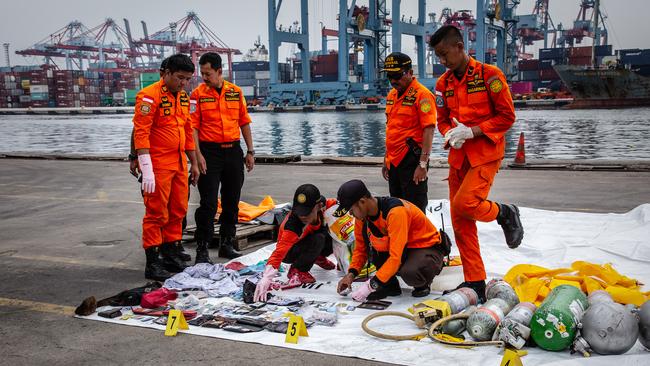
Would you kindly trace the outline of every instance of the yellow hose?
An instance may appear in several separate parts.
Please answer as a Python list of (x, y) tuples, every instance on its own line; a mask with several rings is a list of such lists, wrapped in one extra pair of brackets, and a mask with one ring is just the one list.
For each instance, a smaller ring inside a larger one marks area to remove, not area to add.
[(427, 330), (415, 334), (407, 335), (393, 335), (381, 333), (373, 330), (368, 327), (368, 323), (373, 319), (384, 316), (395, 316), (405, 318), (414, 321), (414, 318), (411, 314), (393, 311), (379, 311), (381, 312), (374, 313), (368, 316), (363, 320), (362, 325), (362, 329), (367, 333), (375, 337), (385, 339), (398, 341), (409, 340), (414, 340), (418, 341), (423, 338), (427, 336)]
[(456, 314), (440, 319), (431, 325), (428, 331), (428, 336), (433, 340), (442, 344), (458, 347), (468, 347), (485, 346), (489, 346), (493, 345), (499, 347), (503, 347), (505, 342), (499, 341), (467, 341), (455, 342), (449, 341), (436, 337), (435, 329), (437, 329), (449, 321), (460, 319), (465, 319), (469, 318), (470, 314), (460, 313), (461, 314)]
[(500, 341), (459, 341), (461, 342), (450, 341), (437, 337), (436, 330), (449, 321), (460, 319), (467, 319), (470, 314), (464, 314), (464, 313), (452, 315), (438, 320), (428, 330), (409, 335), (393, 335), (378, 332), (369, 328), (368, 323), (373, 319), (386, 316), (395, 316), (405, 318), (415, 322), (414, 316), (410, 314), (396, 311), (381, 311), (367, 316), (363, 321), (361, 326), (364, 331), (370, 335), (378, 338), (397, 341), (410, 340), (418, 341), (428, 335), (431, 339), (439, 343), (451, 346), (458, 347), (494, 346), (500, 347), (504, 347), (504, 342)]

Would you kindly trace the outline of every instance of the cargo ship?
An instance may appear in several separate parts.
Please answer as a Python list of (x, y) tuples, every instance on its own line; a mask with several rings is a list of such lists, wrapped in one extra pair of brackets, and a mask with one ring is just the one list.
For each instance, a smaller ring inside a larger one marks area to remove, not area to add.
[[(650, 106), (650, 50), (638, 50), (637, 52), (625, 53), (619, 50), (619, 59), (614, 65), (597, 67), (569, 65), (555, 65), (554, 68), (566, 87), (572, 94), (574, 101), (566, 108), (622, 108), (627, 107)], [(636, 57), (641, 64), (627, 63), (631, 57)]]

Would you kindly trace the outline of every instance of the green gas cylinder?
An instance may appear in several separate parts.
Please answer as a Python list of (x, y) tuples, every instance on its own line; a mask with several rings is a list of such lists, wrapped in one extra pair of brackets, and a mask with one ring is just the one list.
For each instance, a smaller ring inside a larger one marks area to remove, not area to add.
[(569, 347), (572, 343), (576, 335), (580, 321), (588, 306), (587, 298), (581, 290), (571, 285), (562, 285), (553, 289), (533, 315), (530, 326), (531, 330), (531, 337), (540, 348), (551, 351), (560, 351)]

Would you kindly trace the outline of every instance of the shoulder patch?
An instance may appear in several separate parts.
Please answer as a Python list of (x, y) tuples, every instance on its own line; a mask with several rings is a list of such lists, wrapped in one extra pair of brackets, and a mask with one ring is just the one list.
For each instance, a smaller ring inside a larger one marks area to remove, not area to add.
[(431, 101), (428, 99), (422, 99), (420, 102), (420, 111), (424, 113), (428, 113), (430, 112), (432, 108), (431, 105)]
[(444, 99), (441, 95), (437, 95), (436, 98), (436, 106), (441, 108), (445, 106)]
[(146, 115), (151, 111), (151, 107), (150, 104), (144, 103), (142, 105), (141, 103), (139, 110), (140, 114), (145, 115)]
[(503, 84), (500, 79), (495, 79), (497, 80), (493, 80), (489, 85), (490, 89), (493, 93), (499, 93), (503, 88)]
[(192, 113), (196, 112), (197, 108), (197, 101), (193, 99), (191, 99), (190, 102), (190, 113)]

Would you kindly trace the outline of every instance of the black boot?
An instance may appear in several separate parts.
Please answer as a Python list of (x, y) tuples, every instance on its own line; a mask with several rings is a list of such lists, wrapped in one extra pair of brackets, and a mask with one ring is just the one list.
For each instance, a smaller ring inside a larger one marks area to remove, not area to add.
[(195, 264), (204, 263), (214, 264), (213, 263), (209, 256), (208, 246), (206, 242), (202, 241), (197, 241), (197, 246), (196, 253)]
[(219, 246), (218, 256), (223, 258), (232, 259), (239, 257), (243, 254), (234, 249), (234, 245), (235, 237), (227, 237), (221, 239), (220, 248)]
[(179, 242), (181, 241), (177, 242), (179, 257), (184, 261), (191, 261), (191, 256), (185, 252), (185, 249), (181, 242)]
[(412, 296), (417, 298), (422, 297), (429, 295), (431, 291), (430, 289), (430, 285), (426, 285), (428, 286), (416, 287), (414, 288), (412, 292)]
[(176, 273), (181, 272), (187, 267), (184, 261), (180, 258), (178, 248), (175, 243), (163, 243), (160, 248), (160, 252), (162, 257), (162, 261), (163, 265), (167, 271)]
[(518, 207), (512, 204), (497, 204), (499, 208), (499, 213), (497, 217), (497, 222), (503, 229), (507, 245), (511, 248), (517, 248), (523, 239), (524, 231), (520, 218)]
[(164, 281), (173, 275), (165, 269), (159, 256), (159, 247), (150, 247), (145, 249), (146, 259), (145, 278), (158, 281)]
[(387, 283), (368, 295), (367, 300), (378, 300), (383, 299), (389, 296), (400, 296), (402, 292), (400, 287), (399, 282), (396, 277), (392, 277)]
[(462, 288), (470, 288), (476, 292), (478, 296), (479, 303), (484, 303), (486, 300), (486, 285), (484, 280), (482, 281), (466, 281), (462, 283), (452, 290), (447, 290), (443, 291), (443, 295), (450, 293), (457, 289)]

